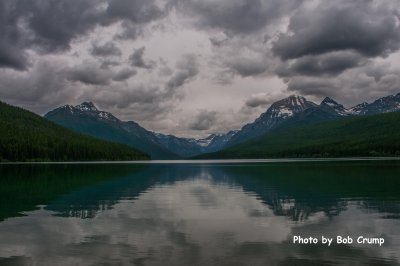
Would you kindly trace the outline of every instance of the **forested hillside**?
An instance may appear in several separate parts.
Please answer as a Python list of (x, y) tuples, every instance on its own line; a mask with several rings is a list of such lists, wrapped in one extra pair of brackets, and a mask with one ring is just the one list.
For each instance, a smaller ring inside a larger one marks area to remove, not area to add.
[(322, 122), (309, 125), (295, 126), (282, 126), (258, 138), (229, 148), (216, 153), (204, 154), (196, 158), (262, 158), (295, 157), (339, 157), (362, 156), (400, 156), (400, 112), (393, 113), (381, 114), (372, 116), (352, 117), (334, 121)]
[(124, 145), (114, 143), (75, 133), (26, 110), (0, 102), (0, 161), (76, 161), (99, 160), (138, 160), (149, 159), (148, 155)]

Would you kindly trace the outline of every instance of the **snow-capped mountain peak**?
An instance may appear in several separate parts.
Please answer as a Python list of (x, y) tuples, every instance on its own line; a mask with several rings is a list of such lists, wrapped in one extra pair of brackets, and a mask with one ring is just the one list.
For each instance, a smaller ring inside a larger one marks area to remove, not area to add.
[(378, 99), (371, 103), (367, 103), (365, 102), (361, 104), (359, 104), (349, 109), (354, 115), (367, 115), (383, 113), (391, 112), (400, 111), (400, 92), (399, 94), (386, 96)]
[(92, 102), (84, 102), (79, 105), (77, 105), (74, 107), (82, 111), (98, 111), (98, 110)]
[[(292, 95), (284, 99), (278, 101), (272, 104), (265, 114), (271, 118), (284, 118), (282, 119), (288, 118), (294, 115), (295, 114), (315, 105), (311, 102), (307, 101), (304, 97), (295, 95)], [(260, 118), (264, 117), (262, 115)]]
[(327, 97), (321, 102), (320, 107), (323, 108), (328, 109), (341, 116), (345, 116), (351, 114), (351, 112), (347, 110), (344, 106), (340, 104), (331, 98), (329, 97)]
[(93, 102), (84, 102), (80, 104), (75, 106), (75, 109), (81, 112), (82, 113), (95, 117), (102, 120), (107, 120), (116, 122), (117, 121), (121, 121), (109, 112), (102, 111), (96, 108), (96, 107)]
[(75, 107), (71, 105), (67, 105), (69, 104), (62, 106), (57, 109), (62, 110), (64, 110), (70, 113), (71, 114), (73, 114), (75, 109)]
[(326, 97), (321, 103), (321, 105), (327, 105), (332, 107), (341, 106), (341, 105), (336, 102), (336, 101), (329, 97)]
[[(61, 125), (71, 126), (72, 121), (77, 121), (76, 125), (83, 127), (82, 132), (91, 135), (98, 136), (97, 130), (105, 130), (101, 136), (109, 134), (108, 129), (110, 127), (117, 130), (118, 139), (126, 144), (128, 134), (130, 138), (128, 142), (138, 148), (148, 152), (155, 156), (174, 156), (186, 158), (203, 153), (218, 151), (232, 146), (262, 135), (282, 125), (290, 126), (305, 123), (311, 123), (336, 119), (340, 117), (376, 114), (389, 112), (400, 111), (400, 93), (395, 95), (391, 95), (378, 99), (371, 103), (362, 103), (348, 109), (331, 98), (327, 97), (318, 105), (307, 100), (303, 96), (292, 95), (274, 103), (252, 123), (244, 125), (240, 130), (236, 130), (221, 134), (212, 134), (204, 138), (199, 139), (178, 137), (149, 131), (132, 121), (121, 121), (110, 113), (104, 111), (98, 110), (92, 102), (85, 102), (75, 106), (69, 105), (65, 105), (54, 110), (44, 116), (53, 121), (58, 121)], [(96, 122), (99, 127), (94, 130), (91, 127), (92, 122)], [(115, 140), (114, 135), (111, 140)]]
[(369, 105), (367, 102), (362, 102), (364, 103), (359, 104), (348, 109), (348, 110), (351, 114), (358, 115), (362, 113), (365, 108)]
[(239, 130), (232, 130), (226, 133), (220, 133), (212, 134), (206, 137), (207, 138), (197, 139), (193, 139), (193, 142), (197, 144), (198, 146), (202, 147), (202, 151), (205, 152), (210, 152), (218, 150), (224, 146)]
[(199, 139), (194, 140), (194, 142), (198, 144), (199, 146), (203, 147), (207, 147), (214, 139), (217, 135), (218, 134), (213, 134), (209, 135), (209, 136), (205, 138)]

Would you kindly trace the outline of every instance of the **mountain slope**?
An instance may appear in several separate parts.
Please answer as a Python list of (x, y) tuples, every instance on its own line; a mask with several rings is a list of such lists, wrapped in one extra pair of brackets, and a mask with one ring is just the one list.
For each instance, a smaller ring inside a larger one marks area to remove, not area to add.
[(279, 124), (297, 114), (309, 108), (317, 106), (314, 103), (307, 101), (304, 97), (293, 95), (281, 100), (274, 103), (268, 108), (266, 112), (262, 114), (252, 123), (247, 124), (239, 131), (227, 142), (226, 146), (231, 146), (262, 135), (266, 133), (279, 125)]
[(85, 102), (76, 106), (67, 105), (56, 109), (46, 114), (47, 118), (72, 130), (104, 139), (122, 143), (149, 153), (153, 159), (175, 159), (192, 157), (204, 153), (216, 152), (262, 136), (273, 130), (285, 126), (293, 126), (310, 125), (318, 122), (338, 120), (353, 116), (363, 116), (396, 111), (400, 110), (400, 93), (381, 98), (371, 103), (363, 103), (347, 109), (341, 104), (332, 99), (327, 97), (318, 105), (300, 96), (292, 95), (273, 104), (253, 122), (245, 125), (240, 130), (230, 131), (224, 134), (212, 134), (202, 139), (184, 138), (149, 131), (133, 121), (121, 121), (110, 113), (98, 110), (91, 102)]
[(347, 110), (344, 106), (338, 103), (334, 100), (332, 98), (326, 97), (321, 103), (319, 106), (320, 110), (321, 109), (337, 116), (348, 116), (352, 114), (351, 112)]
[(175, 159), (179, 157), (179, 156), (159, 145), (158, 140), (153, 133), (143, 128), (135, 122), (131, 121), (126, 122), (118, 119), (110, 113), (98, 110), (92, 102), (85, 102), (76, 106), (66, 105), (49, 112), (44, 116), (49, 120), (61, 125), (76, 132), (119, 143), (125, 144), (150, 154), (152, 159), (166, 159), (164, 158)]
[(204, 153), (213, 152), (224, 148), (227, 143), (237, 131), (230, 131), (225, 134), (212, 134), (206, 137), (201, 139), (187, 138), (180, 138), (172, 135), (156, 134), (162, 146), (166, 148), (185, 158), (187, 158), (198, 155)]
[(396, 94), (398, 95), (391, 95), (384, 97), (378, 99), (371, 103), (363, 103), (355, 106), (355, 107), (349, 109), (355, 114), (360, 115), (370, 115), (384, 113), (399, 111), (400, 109), (400, 93)]
[(232, 136), (230, 140), (224, 146), (219, 149), (228, 148), (261, 136), (271, 131), (284, 125), (309, 125), (317, 122), (337, 120), (352, 116), (356, 116), (371, 115), (399, 111), (400, 109), (400, 93), (383, 97), (371, 103), (363, 103), (348, 109), (331, 98), (327, 97), (318, 105), (303, 98), (305, 97), (293, 95), (272, 104), (270, 108), (252, 123), (247, 124), (240, 130)]
[(182, 138), (171, 135), (167, 135), (153, 132), (145, 129), (135, 122), (131, 121), (121, 121), (110, 113), (99, 110), (90, 102), (85, 102), (77, 106), (65, 105), (47, 113), (45, 117), (54, 122), (77, 132), (116, 142), (125, 144), (143, 151), (151, 155), (152, 159), (175, 159), (191, 157), (206, 152), (211, 152), (219, 149), (224, 146), (229, 139), (233, 136), (233, 131), (226, 134), (212, 135), (205, 139)]
[(0, 102), (0, 160), (15, 161), (68, 161), (91, 160), (125, 160), (148, 159), (146, 154), (123, 145), (104, 141), (72, 132), (37, 115), (23, 109)]
[(167, 135), (159, 133), (154, 134), (157, 138), (160, 145), (161, 146), (176, 154), (178, 154), (180, 157), (185, 158), (191, 157), (202, 153), (202, 147), (197, 143), (195, 139), (191, 138), (180, 138), (173, 135)]
[(239, 131), (237, 130), (233, 130), (223, 134), (213, 134), (204, 139), (197, 140), (199, 143), (204, 142), (202, 151), (203, 153), (210, 152), (214, 152), (223, 149), (229, 142)]
[(400, 150), (400, 112), (381, 114), (370, 116), (349, 117), (333, 121), (318, 122), (310, 125), (298, 125), (294, 126), (289, 124), (276, 129), (259, 138), (238, 145), (219, 152), (201, 155), (197, 158), (262, 158), (285, 157), (330, 157), (353, 156), (400, 156)]

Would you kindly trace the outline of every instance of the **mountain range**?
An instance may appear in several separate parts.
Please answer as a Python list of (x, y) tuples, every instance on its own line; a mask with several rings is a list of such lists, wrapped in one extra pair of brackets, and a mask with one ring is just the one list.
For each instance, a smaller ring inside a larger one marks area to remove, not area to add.
[(184, 138), (153, 132), (142, 127), (137, 123), (133, 121), (122, 121), (110, 113), (104, 111), (98, 110), (92, 102), (84, 102), (78, 106), (67, 105), (63, 106), (49, 112), (44, 117), (74, 131), (99, 138), (128, 145), (151, 155), (152, 159), (171, 159), (186, 158), (209, 152), (213, 152), (223, 148), (235, 131), (228, 132), (227, 134), (213, 134), (204, 139)]
[(145, 160), (150, 159), (148, 155), (125, 145), (102, 140), (85, 135), (79, 134), (54, 123), (38, 115), (23, 109), (0, 102), (0, 162), (5, 161), (81, 161), (141, 160)]
[(149, 154), (152, 159), (169, 159), (188, 158), (207, 153), (216, 152), (260, 137), (279, 128), (310, 125), (319, 122), (338, 120), (358, 116), (365, 116), (400, 111), (400, 94), (382, 97), (371, 103), (362, 103), (350, 108), (346, 108), (341, 104), (332, 99), (327, 97), (319, 104), (314, 103), (301, 96), (293, 95), (274, 103), (253, 122), (245, 125), (239, 130), (235, 130), (222, 134), (214, 134), (202, 139), (184, 138), (153, 132), (142, 127), (134, 121), (122, 121), (110, 113), (97, 109), (92, 102), (84, 102), (78, 106), (67, 105), (57, 108), (47, 113), (45, 117), (54, 122), (77, 132), (95, 137), (128, 145)]
[(400, 112), (392, 112), (380, 114), (361, 116), (348, 116), (341, 119), (327, 121), (323, 121), (310, 124), (284, 124), (257, 138), (251, 139), (245, 142), (229, 147), (217, 152), (204, 154), (197, 156), (198, 159), (234, 159), (283, 158), (348, 157), (396, 157), (400, 156), (400, 120)]

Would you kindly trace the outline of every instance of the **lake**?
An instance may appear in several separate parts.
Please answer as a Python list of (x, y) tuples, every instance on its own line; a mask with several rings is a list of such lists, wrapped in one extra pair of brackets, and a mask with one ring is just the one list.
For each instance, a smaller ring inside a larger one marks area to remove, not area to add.
[[(201, 161), (133, 163), (27, 164), (0, 164), (0, 265), (400, 265), (400, 161), (394, 160), (259, 160), (227, 161)], [(317, 239), (317, 244), (293, 243), (294, 237)], [(338, 235), (348, 240), (352, 238), (353, 243), (337, 243)], [(321, 243), (321, 237), (332, 238), (332, 244)], [(372, 243), (356, 243), (360, 237)], [(383, 239), (384, 243), (371, 240)]]

